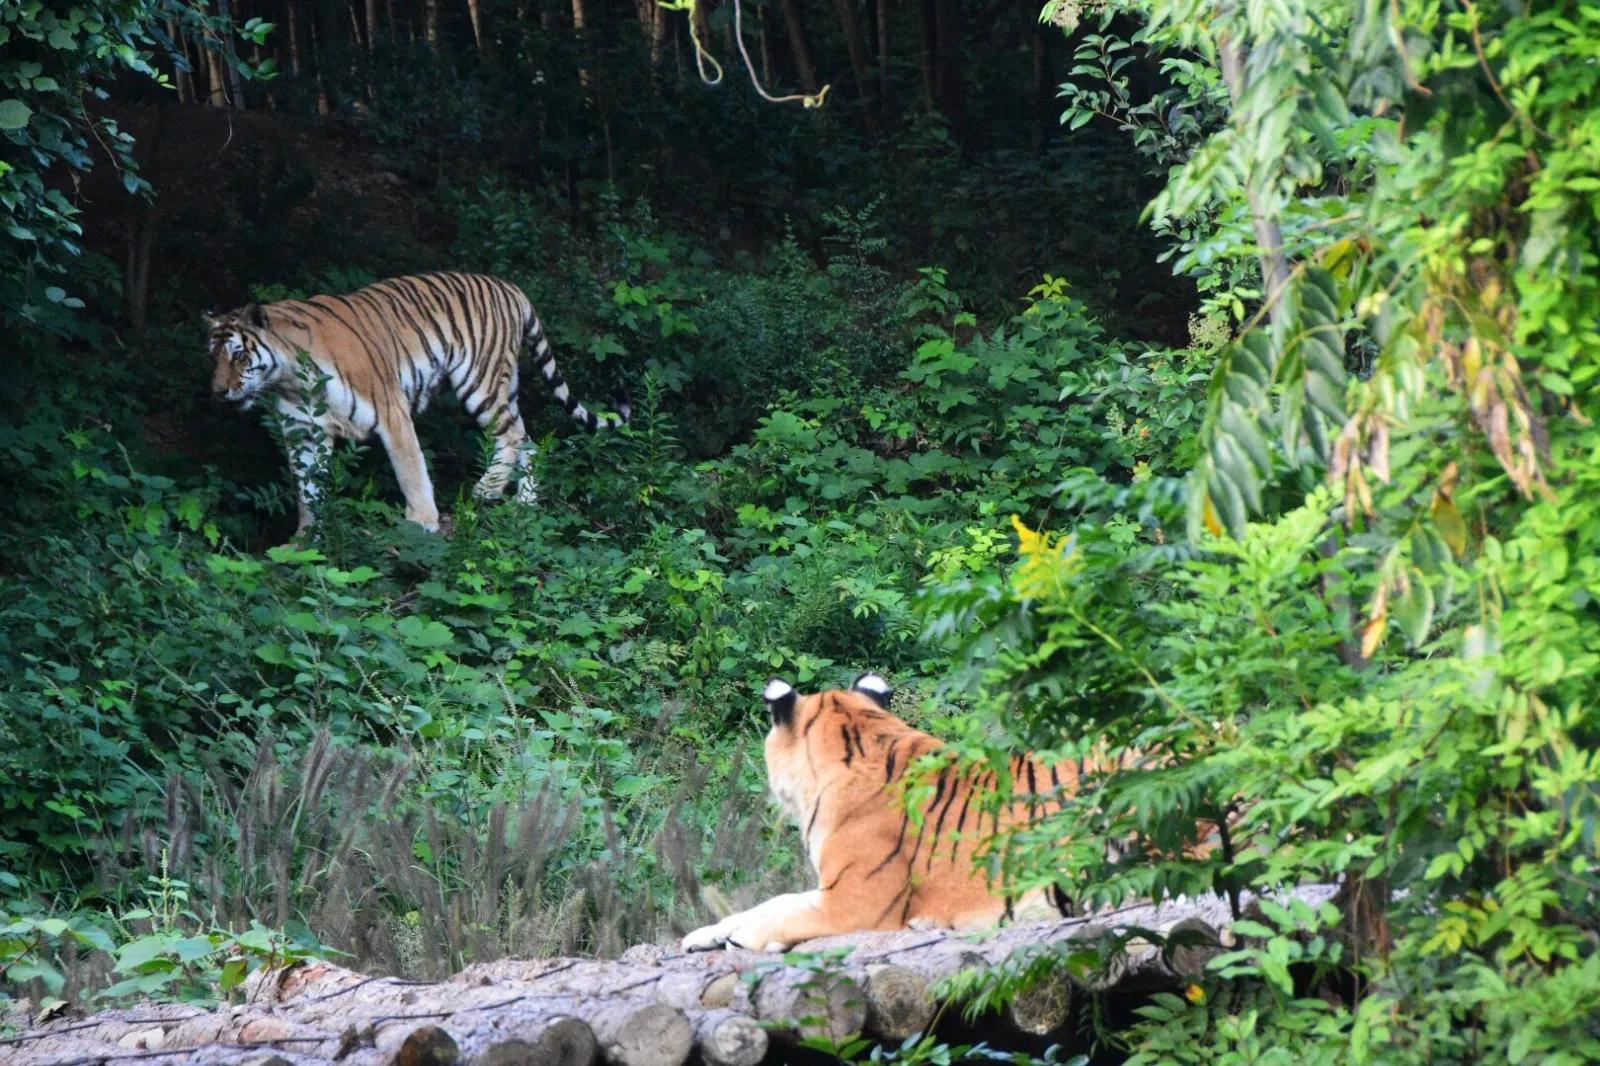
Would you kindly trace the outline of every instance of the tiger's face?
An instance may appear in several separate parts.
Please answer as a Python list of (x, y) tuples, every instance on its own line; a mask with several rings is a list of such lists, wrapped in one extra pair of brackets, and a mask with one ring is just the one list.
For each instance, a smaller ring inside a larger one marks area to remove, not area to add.
[(763, 747), (769, 787), (773, 800), (793, 817), (801, 818), (816, 784), (818, 760), (849, 766), (857, 759), (875, 758), (867, 753), (872, 735), (882, 729), (907, 728), (886, 712), (893, 695), (888, 681), (873, 672), (859, 675), (848, 690), (834, 689), (810, 695), (801, 695), (788, 682), (775, 677), (768, 682), (762, 694), (773, 722)]
[(221, 315), (206, 315), (210, 353), (213, 360), (212, 393), (216, 399), (237, 403), (247, 409), (252, 406), (256, 398), (282, 376), (284, 363), (266, 339), (267, 319), (261, 305), (253, 304)]

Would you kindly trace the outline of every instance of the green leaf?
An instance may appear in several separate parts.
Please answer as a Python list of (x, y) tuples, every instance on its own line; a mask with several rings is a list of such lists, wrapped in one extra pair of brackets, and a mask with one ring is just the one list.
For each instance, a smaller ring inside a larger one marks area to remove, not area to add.
[(9, 98), (0, 101), (0, 130), (18, 130), (26, 127), (33, 113), (31, 109), (19, 99)]

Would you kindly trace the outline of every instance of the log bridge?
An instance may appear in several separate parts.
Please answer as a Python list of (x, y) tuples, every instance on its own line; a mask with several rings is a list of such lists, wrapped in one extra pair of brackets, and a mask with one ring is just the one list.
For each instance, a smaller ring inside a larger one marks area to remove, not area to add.
[[(981, 936), (937, 930), (858, 934), (811, 941), (782, 956), (739, 950), (684, 954), (674, 946), (637, 945), (615, 961), (575, 959), (507, 960), (472, 965), (448, 981), (430, 983), (363, 975), (322, 961), (258, 970), (244, 984), (242, 1002), (208, 1010), (182, 1004), (149, 1005), (50, 1020), (0, 1041), (0, 1064), (23, 1066), (136, 1062), (167, 1066), (238, 1064), (242, 1066), (449, 1066), (751, 1066), (795, 1058), (801, 1041), (841, 1045), (860, 1036), (894, 1046), (960, 1010), (947, 996), (952, 983), (1025, 969), (1036, 980), (976, 1026), (993, 1047), (1065, 1031), (1083, 997), (1182, 987), (1200, 975), (1210, 960), (1233, 945), (1233, 908), (1222, 897), (1204, 896), (1044, 923), (1011, 925)], [(1319, 884), (1278, 894), (1314, 905), (1333, 899), (1336, 886)], [(1240, 917), (1257, 917), (1260, 901), (1245, 893)], [(1037, 965), (1044, 952), (1066, 959), (1063, 965)]]

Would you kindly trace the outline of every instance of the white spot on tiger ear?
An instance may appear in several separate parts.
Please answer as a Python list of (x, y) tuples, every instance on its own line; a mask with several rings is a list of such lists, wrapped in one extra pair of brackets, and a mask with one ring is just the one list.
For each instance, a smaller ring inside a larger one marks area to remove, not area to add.
[(891, 692), (892, 688), (886, 680), (878, 674), (869, 672), (862, 675), (856, 679), (852, 686), (854, 690), (880, 695), (885, 695)]
[(762, 694), (764, 701), (771, 702), (782, 699), (795, 691), (787, 681), (774, 677), (767, 682)]

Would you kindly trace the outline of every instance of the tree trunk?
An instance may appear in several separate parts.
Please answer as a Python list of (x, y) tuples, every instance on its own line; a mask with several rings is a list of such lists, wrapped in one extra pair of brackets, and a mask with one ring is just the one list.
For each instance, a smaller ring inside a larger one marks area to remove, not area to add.
[(439, 46), (440, 38), (441, 0), (424, 0), (424, 39), (431, 48), (436, 50)]
[(481, 0), (467, 0), (469, 19), (476, 49), (481, 58), (489, 53), (489, 43), (486, 36)]
[(301, 36), (299, 11), (295, 0), (285, 0), (285, 21), (289, 55), (289, 64), (292, 75), (298, 78), (302, 76), (305, 68)]
[(317, 95), (317, 113), (325, 117), (332, 113), (331, 101), (323, 75), (320, 45), (321, 35), (319, 27), (319, 9), (317, 5), (312, 5), (307, 24), (309, 36), (311, 62), (314, 72)]
[(953, 133), (958, 136), (964, 124), (965, 110), (965, 76), (963, 42), (964, 37), (962, 0), (934, 0), (936, 43), (935, 61), (937, 102)]
[(779, 0), (797, 76), (803, 89), (809, 94), (815, 94), (818, 89), (816, 70), (804, 26), (803, 19), (797, 0)]
[(379, 21), (379, 7), (378, 0), (366, 0), (365, 13), (366, 46), (369, 54), (375, 51)]
[(228, 104), (225, 77), (222, 70), (223, 65), (218, 49), (209, 47), (205, 49), (208, 87), (208, 105), (214, 108), (226, 108)]
[[(1283, 300), (1289, 277), (1280, 224), (1263, 200), (1258, 179), (1247, 178), (1246, 197), (1258, 246), (1268, 318), (1276, 331), (1285, 320)], [(1238, 108), (1247, 88), (1245, 81), (1246, 56), (1241, 45), (1226, 36), (1218, 38), (1219, 65), (1234, 109)]]
[(175, 83), (180, 103), (190, 103), (195, 101), (195, 92), (192, 74), (192, 65), (189, 58), (187, 39), (179, 30), (175, 20), (167, 19), (166, 24), (169, 35), (179, 52), (179, 61), (175, 63)]
[(886, 112), (890, 109), (891, 96), (890, 83), (890, 60), (891, 56), (890, 41), (890, 0), (874, 0), (877, 30), (878, 71), (879, 81), (879, 99), (881, 108)]
[(874, 88), (870, 75), (868, 52), (856, 10), (856, 0), (835, 0), (842, 31), (845, 37), (858, 98), (862, 108), (864, 126), (870, 133), (875, 133), (877, 128)]
[(935, 0), (918, 0), (918, 22), (920, 34), (919, 63), (925, 109), (931, 111), (937, 107), (937, 85), (934, 59), (937, 46), (936, 22), (934, 8)]
[(757, 9), (762, 85), (770, 85), (772, 81), (772, 69), (773, 61), (771, 45), (771, 39), (768, 29), (766, 13), (767, 8), (763, 6)]
[(1054, 125), (1051, 114), (1054, 97), (1054, 79), (1050, 68), (1049, 45), (1051, 35), (1035, 18), (1038, 6), (1033, 0), (1020, 0), (1021, 15), (1031, 50), (1034, 114), (1034, 145), (1036, 149), (1044, 143)]
[(226, 22), (222, 40), (223, 54), (226, 58), (225, 73), (231, 92), (233, 108), (240, 110), (245, 110), (245, 101), (241, 76), (238, 69), (238, 58), (235, 50), (231, 6), (231, 0), (217, 0), (219, 14)]
[(349, 0), (346, 7), (350, 31), (350, 40), (351, 70), (354, 75), (357, 64), (356, 58), (364, 47), (366, 35), (363, 31), (360, 14), (358, 12), (358, 0)]

